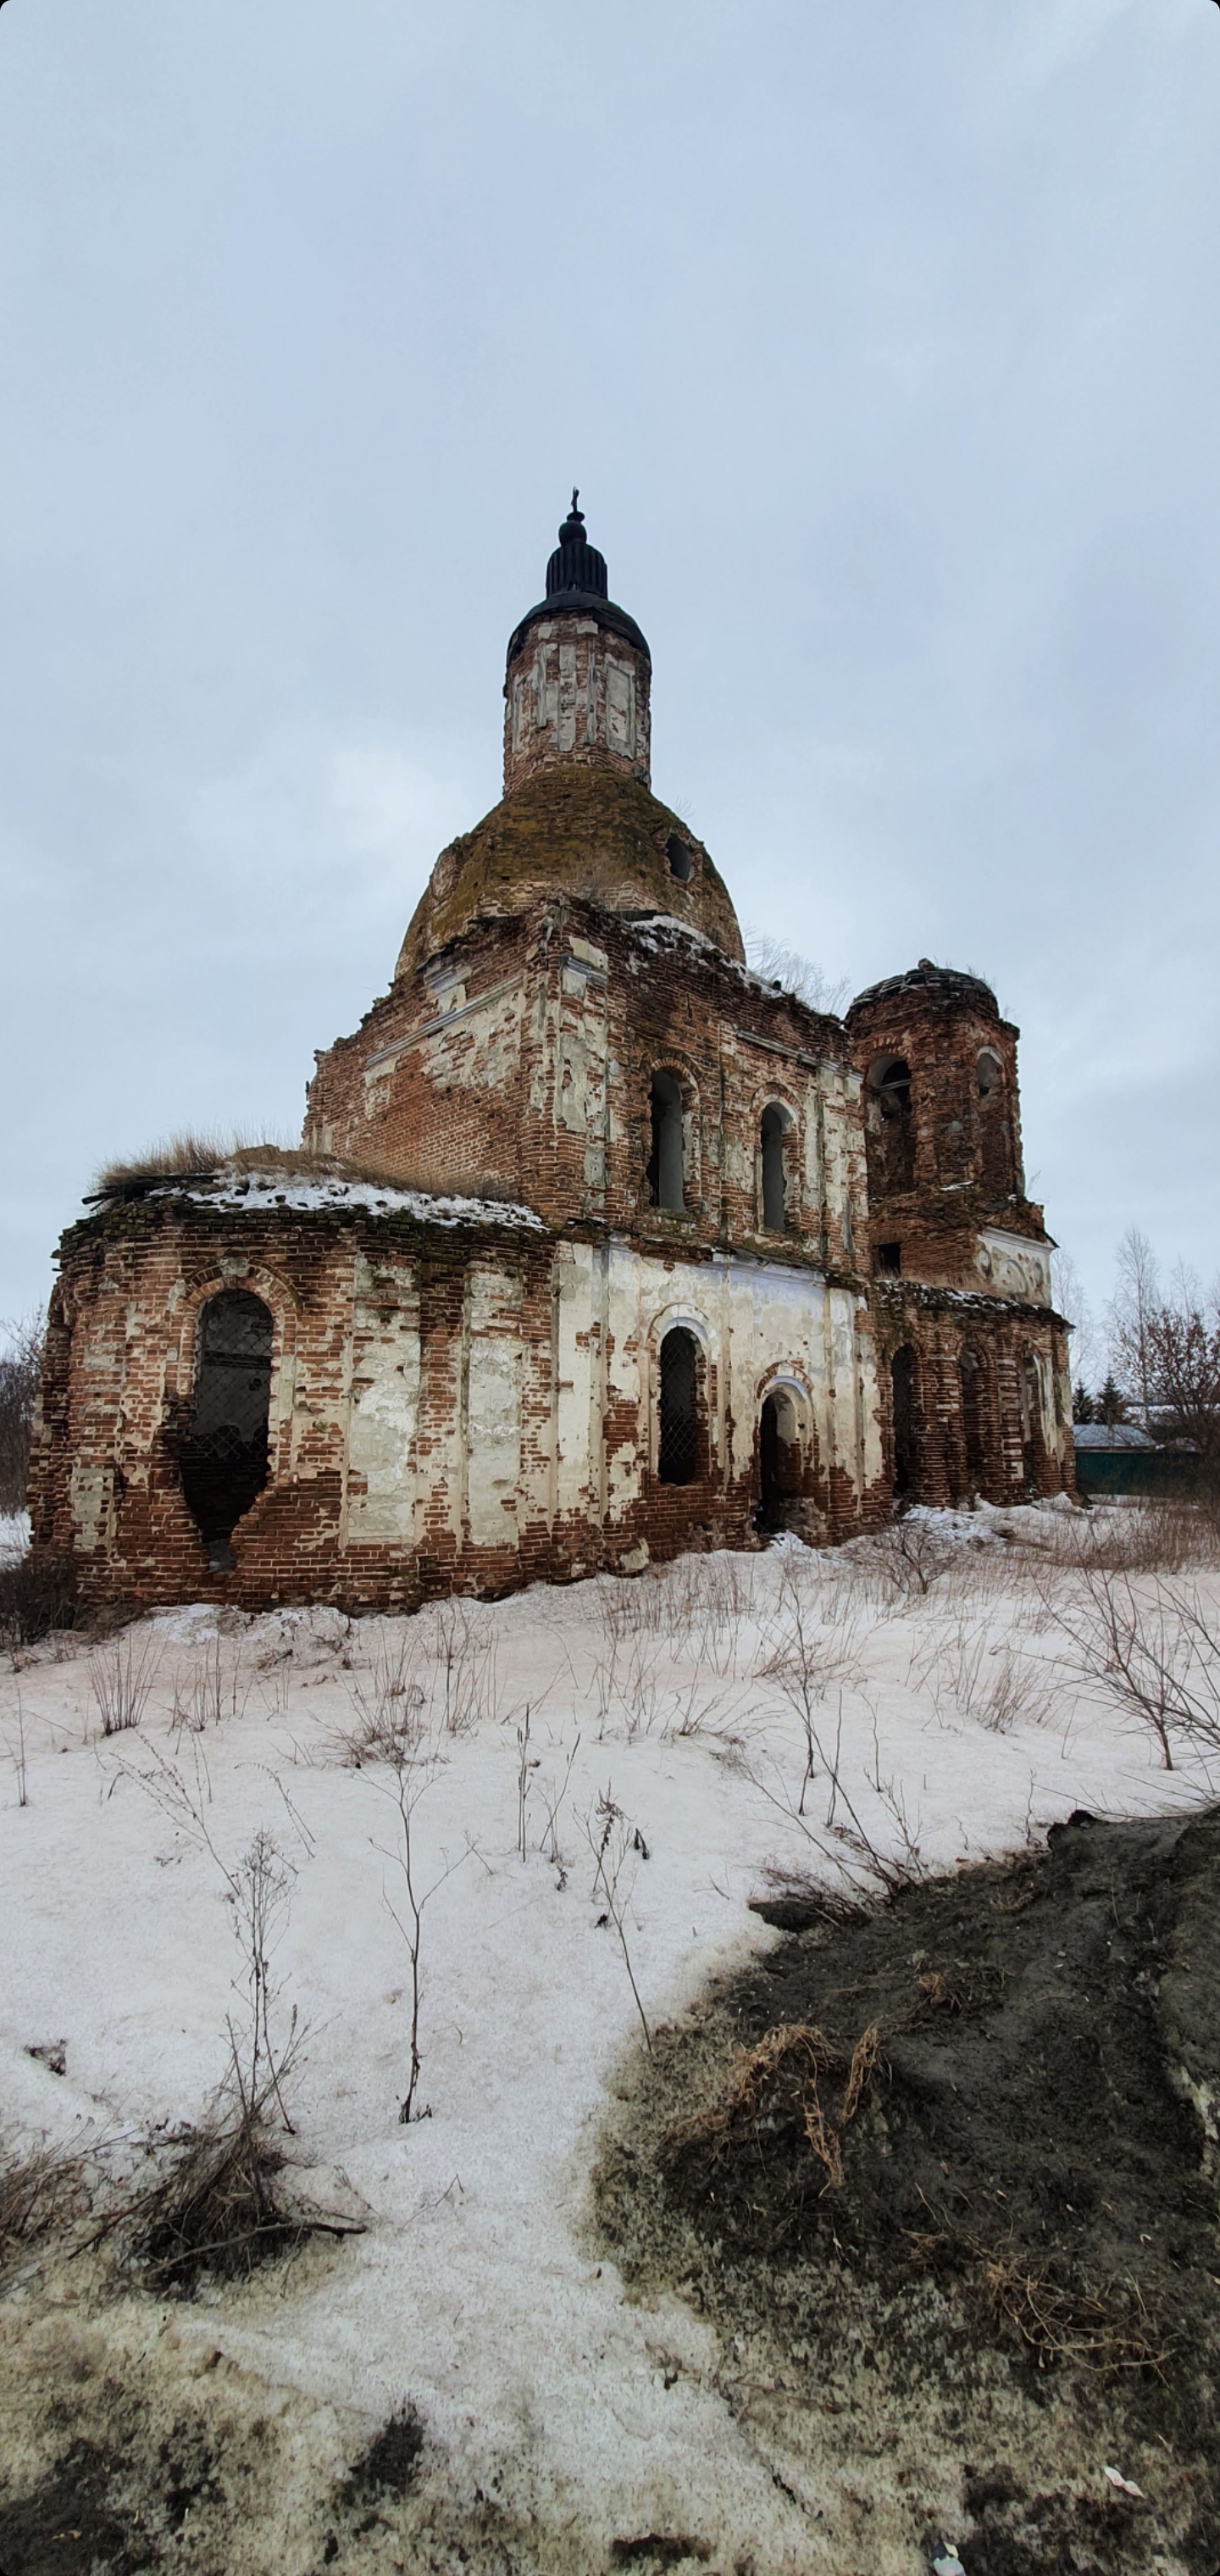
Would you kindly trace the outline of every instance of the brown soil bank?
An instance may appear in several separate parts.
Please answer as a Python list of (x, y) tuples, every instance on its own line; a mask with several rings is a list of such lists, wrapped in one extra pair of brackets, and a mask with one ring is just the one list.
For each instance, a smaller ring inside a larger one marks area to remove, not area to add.
[[(1117, 1826), (1080, 1817), (1051, 1831), (1046, 1852), (907, 1887), (879, 1912), (846, 1914), (812, 1894), (760, 1909), (788, 1935), (767, 1958), (719, 1986), (684, 2028), (664, 2033), (628, 2094), (599, 2172), (599, 2213), (618, 2260), (641, 2288), (676, 2287), (714, 2315), (726, 2342), (725, 2390), (820, 2527), (844, 2576), (919, 2563), (936, 2531), (956, 2538), (968, 2576), (1092, 2576), (1092, 2570), (1220, 2576), (1220, 2248), (1216, 2188), (1220, 2101), (1220, 1811)], [(1109, 2465), (1144, 2491), (1130, 2496), (1104, 2476)]]

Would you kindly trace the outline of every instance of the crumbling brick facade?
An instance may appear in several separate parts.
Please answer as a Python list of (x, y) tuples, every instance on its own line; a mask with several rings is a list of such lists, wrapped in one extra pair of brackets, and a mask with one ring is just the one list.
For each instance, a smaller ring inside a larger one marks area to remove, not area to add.
[(128, 1175), (63, 1239), (31, 1487), (36, 1547), (72, 1560), (87, 1598), (162, 1601), (212, 1594), (253, 1607), (300, 1599), (392, 1608), (456, 1587), (490, 1593), (707, 1545), (749, 1546), (777, 1527), (823, 1542), (878, 1525), (901, 1499), (1013, 1498), (1071, 1487), (1066, 1330), (1052, 1311), (1043, 1213), (1022, 1196), (1015, 1033), (980, 981), (923, 965), (862, 995), (840, 1022), (748, 972), (731, 900), (705, 849), (648, 786), (648, 650), (637, 627), (607, 600), (604, 563), (568, 521), (540, 604), (509, 647), (505, 800), (440, 858), (408, 931), (391, 988), (353, 1034), (319, 1057), (298, 1158), (242, 1157), (212, 1173)]

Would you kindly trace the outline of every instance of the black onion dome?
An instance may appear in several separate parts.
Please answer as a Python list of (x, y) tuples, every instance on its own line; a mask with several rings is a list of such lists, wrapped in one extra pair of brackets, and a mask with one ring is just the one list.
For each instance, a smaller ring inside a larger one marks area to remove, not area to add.
[(558, 544), (547, 565), (546, 598), (529, 611), (513, 631), (506, 658), (511, 665), (531, 625), (544, 618), (568, 613), (591, 617), (607, 631), (619, 635), (651, 660), (647, 642), (635, 621), (608, 598), (608, 575), (605, 557), (587, 539), (583, 514), (577, 507), (578, 493), (574, 488), (571, 511), (558, 532)]

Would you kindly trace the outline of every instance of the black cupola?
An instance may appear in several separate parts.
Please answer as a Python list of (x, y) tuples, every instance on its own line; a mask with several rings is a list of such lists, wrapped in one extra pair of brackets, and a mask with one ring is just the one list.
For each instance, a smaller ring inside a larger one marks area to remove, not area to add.
[(545, 618), (570, 614), (594, 618), (598, 625), (622, 637), (650, 660), (648, 644), (636, 622), (608, 598), (608, 576), (605, 556), (588, 542), (583, 514), (578, 507), (578, 491), (574, 487), (570, 513), (558, 531), (558, 544), (547, 565), (546, 598), (525, 615), (509, 641), (507, 660), (511, 664), (532, 625)]
[(546, 589), (548, 600), (572, 592), (608, 600), (608, 573), (604, 556), (587, 542), (584, 515), (578, 508), (578, 490), (574, 487), (570, 514), (558, 531), (558, 545), (547, 565)]

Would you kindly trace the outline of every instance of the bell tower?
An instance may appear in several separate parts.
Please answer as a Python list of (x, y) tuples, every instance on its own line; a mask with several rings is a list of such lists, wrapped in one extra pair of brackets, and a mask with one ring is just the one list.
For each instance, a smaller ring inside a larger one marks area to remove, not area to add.
[(588, 541), (576, 490), (547, 568), (545, 599), (527, 613), (509, 640), (505, 686), (504, 789), (506, 796), (544, 770), (573, 764), (610, 768), (650, 786), (650, 651), (641, 630), (629, 615), (609, 600), (606, 560)]

